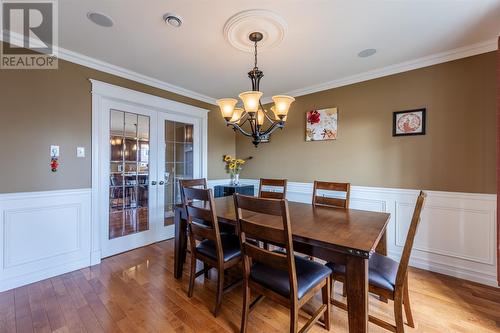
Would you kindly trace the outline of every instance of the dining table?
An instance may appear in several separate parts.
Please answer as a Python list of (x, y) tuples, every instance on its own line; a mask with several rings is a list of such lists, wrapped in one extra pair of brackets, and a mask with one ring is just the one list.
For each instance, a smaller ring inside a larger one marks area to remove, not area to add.
[[(294, 251), (302, 253), (329, 262), (346, 265), (346, 282), (348, 317), (349, 333), (366, 333), (368, 329), (368, 264), (370, 256), (375, 252), (385, 255), (387, 251), (386, 240), (386, 230), (390, 217), (389, 213), (330, 207), (289, 201), (289, 211)], [(185, 209), (180, 205), (175, 208), (175, 242), (174, 275), (176, 279), (181, 279), (187, 250), (187, 225)], [(236, 226), (236, 221), (233, 197), (229, 196), (215, 199), (216, 215), (220, 224)]]

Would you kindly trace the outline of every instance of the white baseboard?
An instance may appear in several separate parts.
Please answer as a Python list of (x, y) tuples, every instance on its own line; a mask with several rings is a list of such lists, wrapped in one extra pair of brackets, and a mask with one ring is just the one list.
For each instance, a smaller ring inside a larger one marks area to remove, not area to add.
[(100, 250), (95, 250), (97, 251), (91, 251), (90, 258), (90, 265), (96, 265), (101, 263), (102, 255), (102, 254)]
[[(427, 198), (422, 215), (422, 220), (415, 241), (410, 263), (412, 266), (492, 286), (498, 287), (496, 261), (496, 195), (437, 191), (426, 191)], [(366, 210), (387, 212), (392, 215), (387, 230), (388, 255), (396, 259), (400, 257), (419, 190), (352, 186), (351, 191), (351, 208)], [(288, 182), (287, 199), (291, 201), (311, 203), (313, 183)], [(241, 179), (241, 183), (254, 185), (256, 195), (258, 191), (259, 181), (255, 179)], [(209, 186), (228, 184), (228, 179), (209, 180)]]

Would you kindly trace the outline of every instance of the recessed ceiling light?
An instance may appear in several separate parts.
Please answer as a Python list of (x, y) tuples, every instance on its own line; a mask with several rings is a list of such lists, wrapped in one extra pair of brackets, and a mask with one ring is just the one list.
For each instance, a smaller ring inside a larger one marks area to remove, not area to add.
[(358, 57), (365, 58), (374, 55), (377, 51), (376, 49), (370, 48), (369, 49), (365, 49), (358, 53)]
[(168, 24), (173, 27), (178, 28), (182, 25), (183, 21), (181, 17), (173, 13), (168, 13), (163, 16), (163, 20)]
[(111, 27), (115, 24), (111, 17), (102, 13), (91, 11), (87, 13), (87, 18), (92, 22), (102, 27)]

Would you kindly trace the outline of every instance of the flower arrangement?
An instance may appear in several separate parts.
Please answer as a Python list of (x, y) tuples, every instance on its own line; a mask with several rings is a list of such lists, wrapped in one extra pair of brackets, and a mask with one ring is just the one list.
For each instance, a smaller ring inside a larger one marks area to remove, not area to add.
[(226, 170), (231, 176), (233, 186), (234, 185), (238, 185), (239, 183), (239, 175), (243, 167), (247, 160), (251, 159), (253, 157), (250, 157), (246, 159), (240, 159), (233, 157), (229, 155), (225, 155), (224, 154), (223, 159), (225, 163)]

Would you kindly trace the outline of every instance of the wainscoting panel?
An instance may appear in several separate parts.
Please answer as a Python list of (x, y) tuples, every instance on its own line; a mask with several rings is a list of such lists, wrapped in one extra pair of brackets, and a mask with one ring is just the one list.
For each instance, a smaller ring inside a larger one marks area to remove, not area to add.
[[(426, 191), (427, 197), (414, 246), (410, 263), (412, 266), (473, 281), (480, 283), (498, 287), (496, 274), (496, 195), (431, 191)], [(372, 211), (387, 212), (391, 214), (391, 218), (387, 231), (388, 254), (395, 259), (400, 258), (413, 211), (419, 191), (415, 190), (351, 186), (351, 208)], [(313, 187), (311, 183), (288, 182), (287, 199), (291, 201), (310, 203)], [(254, 179), (242, 179), (241, 183), (254, 185), (256, 195), (258, 191), (259, 181)], [(227, 184), (229, 179), (208, 181), (211, 187), (220, 184)]]
[(90, 223), (90, 203), (91, 193), (89, 189), (6, 194), (0, 195), (0, 291), (6, 290), (91, 265), (90, 264), (90, 244), (91, 240)]

